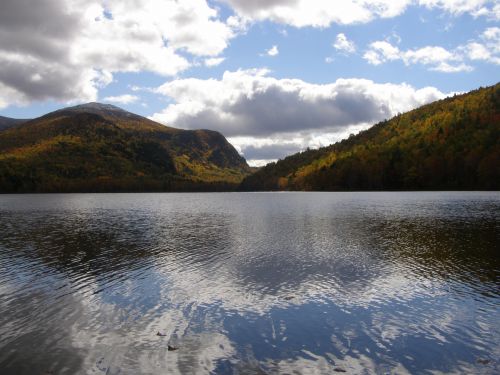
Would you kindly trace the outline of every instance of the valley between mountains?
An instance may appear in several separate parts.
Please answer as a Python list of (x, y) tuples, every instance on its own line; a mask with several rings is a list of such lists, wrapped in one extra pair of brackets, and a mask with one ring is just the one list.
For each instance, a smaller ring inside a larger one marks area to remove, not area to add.
[(258, 169), (249, 167), (246, 161), (220, 133), (209, 130), (183, 130), (163, 125), (108, 104), (91, 103), (62, 109), (35, 119), (12, 119), (0, 116), (0, 193), (53, 192), (176, 191), (226, 191), (237, 190), (252, 191), (287, 190), (323, 191), (342, 190), (494, 190), (500, 189), (500, 83), (429, 104), (377, 124), (367, 130), (324, 148), (297, 153)]

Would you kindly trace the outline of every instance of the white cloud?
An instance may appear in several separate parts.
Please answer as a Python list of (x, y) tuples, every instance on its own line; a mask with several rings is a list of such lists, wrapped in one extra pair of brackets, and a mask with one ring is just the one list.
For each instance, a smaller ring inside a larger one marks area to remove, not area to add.
[(399, 48), (394, 46), (388, 42), (384, 41), (377, 41), (370, 44), (370, 49), (364, 54), (364, 58), (372, 65), (378, 65), (384, 62), (389, 61), (400, 59), (400, 53)]
[(104, 98), (103, 100), (104, 102), (108, 102), (122, 104), (129, 104), (134, 103), (140, 100), (140, 99), (137, 95), (123, 94), (125, 95), (113, 96), (109, 96)]
[(363, 123), (358, 125), (347, 126), (338, 130), (327, 130), (329, 129), (299, 131), (286, 133), (280, 133), (264, 137), (254, 136), (244, 136), (228, 137), (228, 141), (246, 158), (249, 165), (254, 166), (262, 166), (268, 163), (307, 149), (308, 148), (315, 149), (329, 145), (346, 138), (351, 134), (355, 134), (371, 126), (374, 123)]
[[(268, 70), (240, 70), (233, 72), (224, 72), (222, 79), (180, 79), (169, 82), (158, 88), (157, 92), (171, 98), (174, 102), (162, 111), (153, 115), (152, 119), (174, 126), (189, 129), (206, 128), (221, 131), (244, 155), (246, 149), (251, 152), (253, 159), (271, 159), (280, 155), (271, 155), (272, 150), (269, 146), (281, 148), (283, 157), (294, 147), (297, 151), (303, 148), (324, 145), (381, 120), (446, 96), (435, 88), (429, 87), (418, 90), (406, 84), (379, 84), (363, 79), (341, 79), (329, 84), (313, 84), (296, 79), (277, 79), (270, 76)], [(264, 138), (267, 143), (261, 143)]]
[(7, 86), (0, 82), (0, 110), (5, 108), (14, 103), (20, 105), (24, 105), (28, 104), (28, 100), (23, 94), (18, 91), (11, 88), (11, 87)]
[[(232, 28), (225, 23), (219, 20), (217, 11), (209, 6), (206, 0), (185, 0), (181, 2), (173, 0), (147, 0), (139, 2), (135, 0), (107, 0), (105, 9), (112, 14), (112, 19), (101, 18), (101, 27), (97, 27), (98, 23), (93, 26), (110, 31), (118, 31), (118, 38), (135, 41), (139, 40), (157, 43), (157, 47), (170, 48), (175, 51), (182, 49), (194, 55), (201, 56), (214, 56), (220, 54), (227, 46), (230, 39), (235, 36)], [(96, 10), (92, 16), (100, 17), (101, 8)]]
[(490, 59), (491, 55), (490, 51), (482, 44), (474, 42), (467, 44), (468, 53), (470, 59), (475, 60), (486, 60)]
[(149, 71), (165, 76), (172, 76), (188, 68), (192, 64), (178, 51), (184, 51), (194, 56), (210, 57), (219, 55), (227, 46), (229, 42), (241, 29), (244, 22), (235, 16), (231, 18), (231, 24), (222, 21), (216, 9), (209, 6), (206, 0), (185, 0), (181, 2), (173, 0), (74, 0), (70, 2), (62, 0), (3, 0), (0, 16), (0, 105), (4, 107), (13, 104), (28, 104), (32, 101), (51, 99), (66, 102), (96, 100), (99, 89), (112, 81), (112, 74), (116, 72), (134, 72)]
[(222, 0), (232, 6), (239, 15), (255, 20), (270, 20), (278, 23), (287, 24), (297, 27), (313, 26), (314, 27), (327, 27), (333, 23), (343, 24), (362, 23), (368, 22), (375, 18), (382, 17), (393, 17), (403, 12), (411, 0), (376, 0), (372, 1), (360, 0), (348, 0), (340, 2), (317, 0), (276, 0), (258, 1), (236, 0)]
[(338, 51), (348, 54), (352, 54), (356, 51), (356, 47), (353, 41), (349, 40), (344, 33), (339, 33), (336, 38), (335, 42), (333, 43), (333, 47)]
[(349, 24), (366, 23), (378, 18), (386, 18), (395, 17), (401, 14), (411, 5), (443, 10), (454, 15), (468, 13), (476, 17), (482, 16), (491, 17), (495, 13), (497, 20), (500, 10), (496, 0), (350, 0), (336, 1), (314, 0), (260, 0), (256, 1), (240, 0), (219, 0), (228, 4), (242, 17), (256, 21), (266, 20), (298, 27), (304, 27), (308, 26), (325, 28), (334, 23), (339, 24)]
[(464, 63), (454, 64), (453, 65), (446, 62), (442, 62), (431, 68), (431, 70), (446, 73), (454, 73), (465, 72), (469, 72), (473, 70), (473, 67)]
[(268, 56), (272, 56), (273, 57), (278, 55), (279, 53), (278, 47), (275, 45), (273, 45), (270, 49), (266, 51), (266, 53)]
[(419, 49), (405, 51), (402, 55), (403, 60), (408, 64), (416, 64), (418, 63), (426, 65), (432, 65), (437, 64), (444, 61), (458, 61), (461, 59), (457, 55), (441, 47), (431, 46), (427, 46)]
[(204, 60), (204, 62), (205, 66), (210, 67), (212, 67), (220, 65), (225, 59), (224, 57), (215, 57), (211, 58), (208, 58)]
[(419, 0), (418, 4), (430, 8), (439, 8), (455, 15), (460, 15), (466, 13), (468, 13), (475, 17), (484, 16), (490, 17), (498, 6), (497, 0)]
[(500, 4), (496, 4), (491, 10), (492, 11), (488, 11), (485, 13), (490, 19), (495, 20), (500, 20)]
[(500, 28), (496, 27), (492, 27), (485, 30), (481, 35), (480, 40), (471, 42), (460, 48), (470, 60), (482, 61), (500, 65)]
[[(500, 28), (498, 27), (492, 27), (485, 30), (482, 35), (484, 39), (488, 40), (492, 40), (498, 42), (500, 39)], [(497, 48), (499, 47), (497, 44)]]
[(378, 65), (390, 61), (401, 60), (406, 65), (421, 64), (429, 67), (430, 70), (450, 73), (454, 72), (471, 71), (472, 67), (462, 62), (463, 58), (459, 53), (449, 51), (439, 46), (428, 46), (417, 49), (409, 50), (402, 50), (386, 41), (377, 41), (370, 44), (369, 48), (365, 53), (363, 57), (372, 65)]
[(399, 60), (403, 61), (405, 65), (420, 64), (426, 66), (431, 70), (449, 73), (472, 71), (473, 67), (467, 63), (473, 61), (482, 61), (495, 64), (500, 65), (500, 28), (496, 27), (489, 27), (481, 35), (478, 40), (473, 40), (464, 45), (461, 45), (452, 50), (448, 50), (440, 46), (426, 46), (421, 48), (415, 49), (402, 50), (387, 41), (378, 41), (372, 42), (363, 57), (372, 65), (379, 65), (386, 62)]

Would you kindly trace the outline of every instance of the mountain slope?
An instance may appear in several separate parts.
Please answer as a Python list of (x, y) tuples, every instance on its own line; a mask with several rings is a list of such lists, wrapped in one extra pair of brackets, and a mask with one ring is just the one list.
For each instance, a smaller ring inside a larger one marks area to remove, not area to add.
[(435, 102), (377, 124), (371, 128), (336, 144), (317, 150), (309, 150), (270, 164), (245, 179), (239, 187), (243, 190), (330, 190), (453, 189), (500, 189), (500, 84)]
[(207, 130), (188, 131), (168, 127), (111, 105), (91, 103), (56, 111), (0, 132), (0, 192), (55, 191), (114, 191), (179, 190), (227, 188), (239, 182), (250, 171), (245, 161), (220, 133)]
[(8, 129), (29, 121), (28, 119), (16, 119), (0, 116), (0, 131)]

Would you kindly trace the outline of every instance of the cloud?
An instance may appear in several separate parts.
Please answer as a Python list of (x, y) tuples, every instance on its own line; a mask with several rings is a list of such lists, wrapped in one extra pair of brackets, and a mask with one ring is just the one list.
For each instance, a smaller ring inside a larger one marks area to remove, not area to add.
[[(335, 128), (375, 121), (385, 118), (442, 96), (438, 90), (429, 88), (417, 91), (407, 84), (377, 84), (369, 80), (359, 79), (340, 79), (330, 84), (312, 84), (296, 79), (276, 79), (268, 75), (269, 71), (256, 69), (231, 72), (226, 71), (221, 80), (211, 79), (206, 80), (191, 78), (174, 80), (159, 87), (156, 91), (173, 99), (176, 103), (172, 104), (162, 112), (154, 115), (155, 119), (191, 129), (205, 127), (218, 130), (230, 136), (243, 135), (265, 135), (309, 129)], [(430, 93), (429, 97), (422, 98), (422, 93)]]
[(233, 25), (222, 21), (216, 9), (209, 6), (206, 0), (187, 0), (180, 2), (173, 0), (147, 0), (143, 1), (129, 0), (75, 0), (70, 2), (62, 0), (3, 0), (0, 16), (0, 106), (4, 107), (13, 104), (23, 104), (50, 99), (66, 102), (96, 100), (99, 89), (110, 82), (114, 72), (136, 72), (149, 71), (165, 76), (172, 76), (188, 68), (191, 64), (183, 51), (193, 56), (217, 56), (227, 47), (230, 39), (236, 36), (241, 25), (234, 24), (238, 17), (231, 17)]
[(402, 13), (407, 6), (412, 1), (408, 0), (398, 0), (394, 1), (384, 0), (366, 1), (350, 0), (339, 2), (316, 0), (260, 0), (256, 1), (236, 0), (223, 0), (227, 3), (240, 15), (257, 21), (264, 20), (268, 20), (279, 23), (291, 25), (297, 27), (311, 26), (316, 27), (327, 27), (333, 23), (343, 24), (362, 23), (368, 22), (375, 18), (382, 17), (393, 17)]
[(495, 64), (500, 66), (500, 28), (496, 27), (490, 27), (485, 30), (480, 37), (479, 41), (473, 41), (460, 48), (465, 55), (471, 60), (478, 61), (482, 61)]
[[(256, 142), (256, 138), (265, 138), (276, 137), (276, 144), (283, 146), (287, 143), (294, 143), (300, 147), (318, 146), (318, 137), (330, 140), (356, 126), (367, 126), (381, 120), (445, 96), (435, 88), (429, 87), (418, 90), (406, 84), (379, 84), (363, 79), (341, 79), (329, 84), (313, 84), (297, 79), (277, 79), (269, 76), (269, 71), (255, 69), (230, 72), (226, 71), (221, 79), (180, 79), (169, 82), (156, 89), (157, 93), (170, 97), (174, 102), (162, 111), (153, 115), (151, 119), (178, 127), (189, 129), (205, 128), (219, 131), (233, 140), (239, 137), (238, 145), (244, 154), (246, 148), (255, 158), (266, 159), (271, 155)], [(254, 148), (247, 147), (254, 144)]]
[(387, 61), (390, 61), (400, 59), (400, 53), (399, 48), (394, 46), (388, 42), (384, 41), (377, 41), (370, 44), (369, 49), (364, 55), (363, 58), (373, 65), (379, 65)]
[[(490, 40), (498, 42), (500, 39), (500, 28), (496, 27), (492, 27), (487, 29), (483, 32), (482, 37), (487, 40)], [(498, 44), (497, 47), (498, 49)]]
[(304, 151), (308, 148), (315, 149), (327, 146), (346, 138), (351, 134), (355, 134), (371, 126), (374, 123), (363, 123), (356, 125), (352, 125), (336, 129), (310, 130), (281, 133), (265, 137), (255, 136), (238, 136), (228, 137), (228, 141), (246, 158), (250, 166), (262, 166), (300, 151)]
[(464, 45), (460, 45), (452, 50), (448, 50), (440, 46), (427, 46), (416, 49), (401, 50), (396, 46), (387, 41), (378, 41), (372, 42), (363, 57), (372, 65), (378, 65), (390, 61), (403, 61), (405, 65), (411, 65), (418, 64), (426, 66), (431, 70), (449, 73), (462, 72), (470, 71), (474, 69), (469, 63), (473, 61), (481, 61), (500, 65), (500, 28), (496, 27), (489, 27), (480, 36), (478, 40), (472, 40)]
[(500, 13), (499, 6), (495, 0), (353, 0), (335, 1), (313, 0), (258, 0), (254, 1), (242, 0), (219, 0), (228, 4), (242, 17), (256, 21), (268, 20), (297, 27), (304, 27), (308, 26), (324, 28), (334, 23), (339, 24), (351, 24), (366, 23), (379, 18), (391, 18), (402, 14), (410, 6), (421, 6), (431, 9), (438, 9), (456, 15), (467, 13), (477, 17), (482, 16), (491, 17), (495, 14), (497, 20)]
[(208, 58), (204, 60), (204, 62), (205, 66), (210, 67), (212, 67), (220, 65), (225, 59), (224, 57), (215, 57), (211, 58)]
[(450, 73), (453, 72), (472, 71), (472, 67), (462, 62), (463, 58), (459, 53), (447, 50), (442, 47), (436, 46), (427, 46), (422, 48), (404, 51), (386, 41), (377, 41), (370, 44), (368, 49), (363, 56), (371, 65), (379, 65), (386, 62), (399, 60), (403, 61), (405, 65), (409, 65), (420, 64), (426, 66), (431, 70)]
[[(496, 0), (420, 0), (417, 2), (421, 5), (431, 9), (434, 8), (438, 8), (455, 15), (460, 15), (466, 13), (470, 14), (475, 17), (484, 16), (492, 17), (498, 10), (498, 4)], [(498, 20), (498, 13), (496, 16)]]
[(275, 45), (273, 45), (272, 48), (271, 48), (268, 50), (266, 52), (267, 55), (273, 57), (278, 55), (279, 53), (278, 47)]
[(4, 0), (2, 4), (2, 10), (0, 14), (0, 88), (0, 104), (4, 107), (14, 103), (19, 104), (26, 104), (33, 100), (42, 100), (48, 97), (71, 99), (78, 97), (84, 100), (90, 100), (96, 97), (99, 78), (99, 72), (89, 67), (77, 67), (70, 63), (71, 57), (70, 51), (65, 47), (72, 44), (78, 36), (78, 30), (82, 24), (82, 17), (72, 10), (66, 3), (47, 0), (41, 0), (34, 3), (28, 0)]
[(104, 102), (108, 102), (122, 104), (129, 104), (134, 103), (140, 100), (140, 99), (137, 95), (123, 94), (125, 95), (113, 96), (109, 96), (104, 98), (103, 100)]
[(242, 153), (250, 160), (275, 160), (281, 158), (285, 155), (290, 155), (299, 152), (303, 148), (302, 145), (294, 143), (284, 143), (278, 144), (264, 145), (260, 147), (255, 146), (254, 144), (244, 145), (242, 149)]
[(333, 43), (333, 47), (338, 51), (342, 52), (346, 54), (351, 54), (355, 52), (356, 51), (356, 47), (353, 41), (350, 41), (343, 33), (339, 33), (336, 38), (335, 42)]
[[(0, 15), (0, 108), (15, 104), (22, 105), (50, 99), (62, 102), (80, 102), (96, 100), (99, 90), (112, 81), (113, 74), (120, 72), (152, 72), (166, 77), (175, 76), (201, 61), (207, 66), (214, 66), (222, 61), (220, 56), (232, 39), (244, 32), (255, 21), (266, 20), (298, 27), (327, 27), (333, 23), (344, 24), (365, 23), (378, 18), (394, 17), (401, 14), (412, 4), (456, 14), (468, 13), (476, 17), (483, 16), (498, 20), (500, 13), (500, 6), (496, 1), (476, 0), (348, 0), (341, 2), (314, 0), (220, 0), (233, 7), (234, 13), (224, 20), (215, 4), (206, 0), (69, 0), (3, 0)], [(471, 42), (459, 51), (470, 60), (498, 63), (498, 53), (491, 50), (499, 45), (483, 39)], [(464, 62), (447, 60), (440, 64), (429, 64), (429, 68), (444, 71), (463, 71), (471, 68)], [(338, 50), (348, 53), (354, 47), (344, 34), (339, 34), (335, 43)], [(377, 51), (367, 52), (372, 61), (382, 60)], [(274, 56), (279, 52), (277, 47), (268, 51)]]

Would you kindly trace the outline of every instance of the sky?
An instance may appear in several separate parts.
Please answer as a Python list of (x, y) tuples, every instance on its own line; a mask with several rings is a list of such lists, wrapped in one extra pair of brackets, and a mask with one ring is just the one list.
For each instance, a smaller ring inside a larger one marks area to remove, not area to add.
[(33, 118), (65, 106), (96, 101), (112, 104), (170, 126), (187, 129), (209, 129), (221, 131), (251, 165), (261, 165), (307, 148), (326, 146), (383, 120), (443, 97), (497, 83), (500, 79), (500, 0), (149, 0), (2, 0), (0, 4), (0, 115), (17, 118)]

